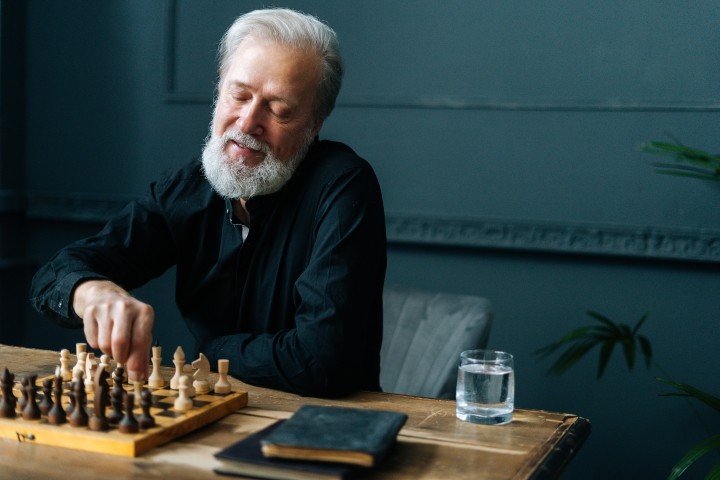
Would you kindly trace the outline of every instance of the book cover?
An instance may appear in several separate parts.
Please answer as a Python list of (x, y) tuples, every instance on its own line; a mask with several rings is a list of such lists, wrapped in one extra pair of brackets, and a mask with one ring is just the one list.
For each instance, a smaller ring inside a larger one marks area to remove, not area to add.
[(397, 439), (397, 434), (408, 418), (405, 413), (381, 410), (340, 407), (303, 405), (291, 417), (261, 441), (263, 455), (269, 457), (344, 463), (371, 467), (377, 465)]
[(219, 474), (283, 480), (326, 480), (347, 478), (352, 471), (352, 467), (345, 465), (267, 458), (261, 452), (261, 440), (280, 426), (285, 421), (281, 420), (237, 442), (232, 444), (215, 454), (217, 461), (214, 471)]

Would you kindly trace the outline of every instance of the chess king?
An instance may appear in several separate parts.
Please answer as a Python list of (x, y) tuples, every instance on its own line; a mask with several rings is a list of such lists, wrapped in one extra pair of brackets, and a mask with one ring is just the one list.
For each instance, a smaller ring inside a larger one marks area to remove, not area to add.
[(223, 35), (219, 53), (219, 77), (211, 126), (201, 155), (152, 184), (146, 197), (132, 202), (97, 234), (71, 244), (53, 256), (34, 276), (30, 296), (34, 307), (62, 326), (83, 328), (88, 343), (126, 366), (131, 380), (148, 379), (150, 348), (156, 324), (153, 307), (132, 296), (132, 291), (176, 266), (175, 298), (179, 311), (196, 342), (196, 353), (203, 352), (213, 366), (220, 359), (230, 359), (230, 374), (248, 383), (312, 396), (336, 396), (359, 390), (379, 390), (379, 355), (382, 333), (382, 294), (386, 265), (386, 243), (384, 213), (379, 183), (370, 165), (346, 145), (320, 138), (321, 128), (333, 109), (341, 85), (343, 67), (334, 30), (314, 17), (283, 8), (252, 11), (238, 18)]

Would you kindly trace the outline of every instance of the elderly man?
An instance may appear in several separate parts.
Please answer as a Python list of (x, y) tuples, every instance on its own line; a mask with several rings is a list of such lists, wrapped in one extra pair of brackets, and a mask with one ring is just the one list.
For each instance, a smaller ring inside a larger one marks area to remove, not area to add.
[(233, 375), (249, 383), (308, 395), (335, 396), (361, 389), (379, 389), (379, 353), (382, 335), (382, 293), (386, 264), (386, 243), (383, 205), (378, 182), (369, 164), (343, 144), (318, 140), (318, 133), (334, 106), (342, 79), (342, 64), (334, 31), (313, 17), (283, 8), (253, 11), (237, 19), (224, 36), (220, 47), (219, 82), (213, 122), (201, 157), (152, 185), (146, 199), (131, 203), (98, 234), (62, 249), (35, 275), (30, 296), (36, 308), (64, 326), (83, 327), (88, 343), (126, 364), (131, 378), (147, 377), (154, 316), (153, 308), (127, 293), (177, 265), (176, 303), (200, 350), (212, 360), (229, 358)]

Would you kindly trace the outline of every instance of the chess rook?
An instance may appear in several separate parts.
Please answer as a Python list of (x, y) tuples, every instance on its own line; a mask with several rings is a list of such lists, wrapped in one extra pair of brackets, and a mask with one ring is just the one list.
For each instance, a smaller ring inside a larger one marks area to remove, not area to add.
[(231, 389), (231, 385), (229, 384), (227, 376), (229, 369), (229, 359), (219, 359), (218, 362), (218, 372), (219, 376), (218, 380), (214, 386), (215, 393), (220, 394), (225, 394), (230, 393)]

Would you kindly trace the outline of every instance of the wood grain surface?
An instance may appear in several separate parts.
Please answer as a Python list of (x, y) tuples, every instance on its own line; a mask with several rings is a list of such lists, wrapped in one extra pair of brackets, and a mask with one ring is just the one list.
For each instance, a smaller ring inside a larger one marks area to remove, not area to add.
[[(102, 478), (168, 477), (174, 480), (218, 478), (212, 471), (215, 464), (214, 453), (281, 418), (289, 418), (296, 409), (305, 404), (347, 406), (402, 411), (410, 416), (398, 438), (398, 442), (378, 468), (361, 472), (356, 478), (405, 479), (536, 479), (557, 477), (579, 449), (590, 432), (590, 422), (575, 415), (534, 410), (516, 409), (512, 423), (499, 426), (477, 425), (456, 420), (454, 401), (432, 399), (374, 392), (363, 392), (337, 399), (303, 397), (283, 392), (255, 387), (230, 378), (233, 389), (248, 392), (248, 405), (230, 415), (135, 458), (125, 458), (105, 454), (81, 452), (6, 439), (0, 440), (0, 471), (12, 478), (66, 479), (71, 468), (73, 480), (96, 479), (102, 470)], [(40, 376), (52, 374), (58, 361), (59, 353), (0, 345), (0, 370), (5, 367), (17, 375), (36, 373)], [(217, 378), (211, 373), (210, 382)]]

